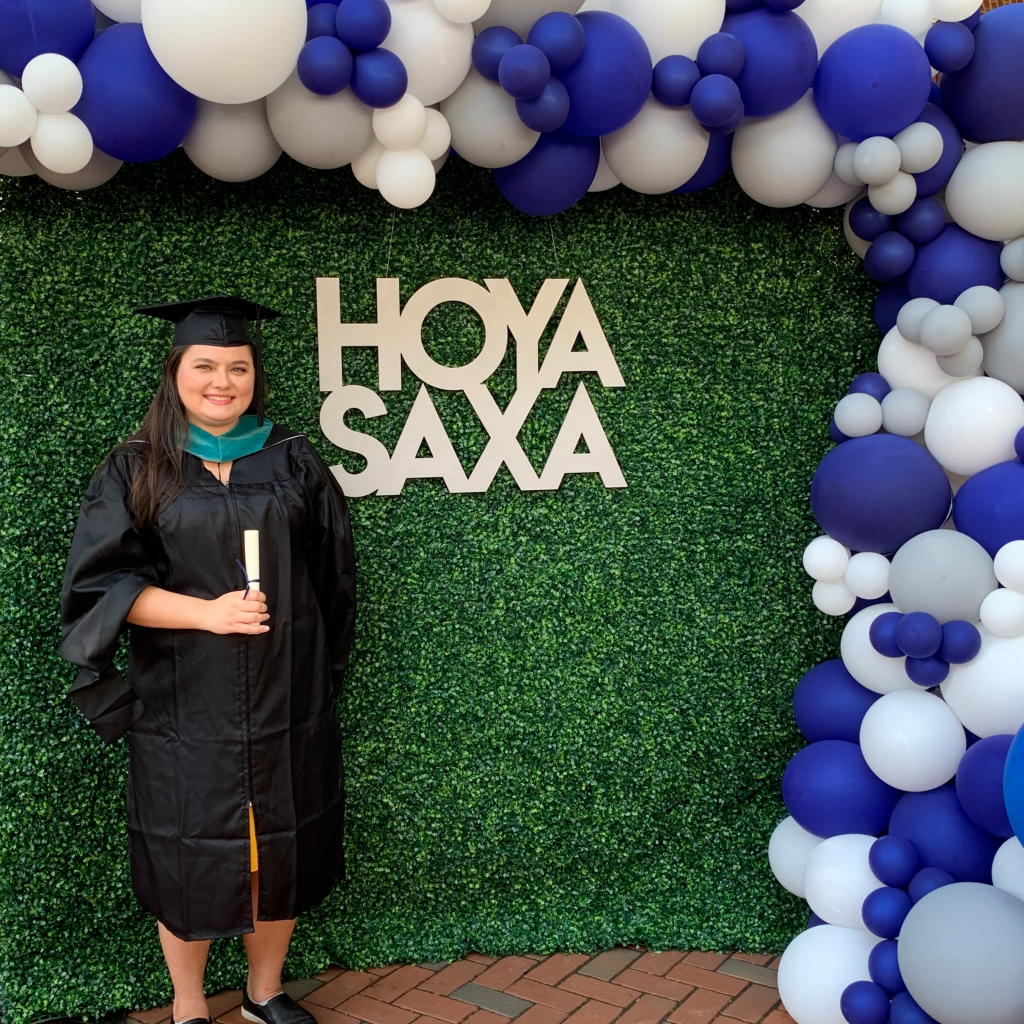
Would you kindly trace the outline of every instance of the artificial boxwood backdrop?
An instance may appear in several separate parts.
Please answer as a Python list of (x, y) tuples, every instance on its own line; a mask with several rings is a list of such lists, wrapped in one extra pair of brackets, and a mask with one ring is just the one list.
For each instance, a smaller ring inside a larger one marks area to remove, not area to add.
[[(69, 194), (29, 177), (0, 183), (0, 523), (0, 597), (3, 613), (0, 720), (0, 995), (7, 1024), (164, 1003), (171, 993), (153, 925), (131, 896), (124, 815), (125, 744), (105, 748), (65, 697), (75, 670), (58, 659), (60, 583), (81, 496), (103, 455), (138, 424), (152, 396), (169, 339), (168, 327), (130, 314), (133, 305), (222, 292), (258, 298), (287, 314), (265, 330), (272, 419), (307, 433), (330, 465), (341, 454), (320, 435), (314, 277), (340, 277), (344, 319), (375, 321), (375, 277), (400, 276), (403, 300), (435, 277), (509, 277), (526, 308), (546, 277), (584, 278), (627, 385), (606, 391), (593, 373), (584, 377), (629, 486), (607, 491), (596, 476), (569, 476), (559, 492), (520, 493), (504, 468), (486, 495), (449, 495), (441, 481), (409, 481), (402, 496), (351, 501), (359, 571), (357, 641), (341, 711), (349, 801), (347, 881), (300, 924), (287, 968), (292, 976), (319, 971), (332, 959), (355, 967), (483, 953), (590, 951), (615, 944), (779, 951), (802, 923), (802, 905), (774, 883), (766, 858), (767, 838), (783, 813), (779, 783), (787, 759), (800, 744), (788, 702), (803, 671), (836, 653), (840, 624), (814, 611), (799, 554), (815, 530), (808, 503), (809, 477), (827, 448), (829, 410), (878, 345), (870, 311), (873, 289), (842, 237), (841, 211), (774, 211), (752, 204), (729, 180), (698, 196), (645, 197), (617, 188), (552, 219), (528, 219), (504, 203), (487, 173), (452, 159), (425, 208), (397, 213), (343, 170), (323, 174), (283, 160), (256, 183), (225, 186), (198, 172), (181, 154), (158, 165), (129, 166), (98, 191)], [(435, 358), (458, 365), (479, 350), (482, 328), (465, 307), (444, 306), (428, 318), (424, 339)], [(520, 437), (536, 468), (542, 467), (578, 381), (570, 374), (539, 400)], [(468, 470), (487, 439), (461, 392), (433, 396)], [(393, 448), (419, 384), (406, 372), (403, 392), (384, 395), (390, 414), (364, 426)], [(215, 943), (207, 979), (212, 990), (240, 984), (244, 962), (239, 940)], [(347, 380), (375, 386), (375, 357), (348, 350)], [(502, 405), (514, 388), (514, 346), (490, 384)]]

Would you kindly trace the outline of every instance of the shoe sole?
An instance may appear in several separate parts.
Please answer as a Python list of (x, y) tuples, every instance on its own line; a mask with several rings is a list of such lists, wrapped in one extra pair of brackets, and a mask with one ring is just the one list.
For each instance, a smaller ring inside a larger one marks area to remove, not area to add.
[(262, 1018), (255, 1015), (243, 1008), (241, 1008), (241, 1016), (247, 1021), (252, 1022), (252, 1024), (265, 1024), (265, 1022)]

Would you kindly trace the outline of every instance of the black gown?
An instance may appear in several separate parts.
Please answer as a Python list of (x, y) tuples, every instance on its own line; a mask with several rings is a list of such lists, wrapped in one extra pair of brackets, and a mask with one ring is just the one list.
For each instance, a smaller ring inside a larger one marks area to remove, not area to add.
[[(149, 531), (134, 531), (126, 500), (138, 443), (123, 444), (99, 467), (83, 501), (66, 570), (62, 606), (62, 656), (82, 668), (69, 695), (106, 743), (127, 733), (130, 749), (127, 810), (133, 888), (139, 901), (177, 936), (188, 941), (252, 932), (248, 806), (255, 812), (259, 866), (259, 920), (290, 919), (321, 901), (344, 873), (343, 836), (345, 798), (337, 702), (352, 643), (355, 611), (353, 546), (347, 507), (339, 485), (306, 438), (275, 425), (261, 450), (235, 461), (225, 486), (195, 456), (185, 453), (185, 488)], [(149, 585), (207, 600), (244, 588), (242, 534), (247, 528), (260, 531), (261, 590), (267, 595), (270, 631), (254, 635), (128, 627), (125, 620), (137, 596)], [(125, 678), (113, 664), (120, 634), (130, 630), (130, 654)]]

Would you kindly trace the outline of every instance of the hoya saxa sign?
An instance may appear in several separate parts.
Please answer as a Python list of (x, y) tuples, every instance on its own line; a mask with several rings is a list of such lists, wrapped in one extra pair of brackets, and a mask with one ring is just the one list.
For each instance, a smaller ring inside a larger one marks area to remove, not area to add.
[[(604, 388), (623, 388), (625, 382), (582, 280), (577, 279), (542, 363), (539, 356), (539, 342), (570, 283), (566, 278), (545, 280), (527, 313), (508, 279), (486, 279), (482, 285), (464, 279), (446, 278), (425, 284), (401, 307), (399, 278), (377, 278), (377, 323), (343, 323), (338, 278), (317, 278), (317, 308), (320, 390), (329, 393), (322, 406), (320, 420), (324, 435), (340, 449), (361, 455), (367, 462), (364, 471), (350, 474), (341, 465), (332, 468), (347, 497), (398, 496), (409, 479), (441, 478), (450, 493), (485, 493), (504, 464), (522, 491), (558, 490), (567, 474), (598, 474), (607, 489), (628, 486), (584, 382), (579, 381), (564, 421), (539, 476), (519, 443), (518, 435), (543, 390), (558, 388), (565, 374), (595, 373)], [(437, 363), (425, 352), (421, 328), (430, 311), (445, 302), (465, 303), (482, 318), (485, 338), (480, 353), (465, 366), (451, 367)], [(436, 410), (427, 385), (442, 391), (463, 391), (489, 437), (485, 449), (468, 475)], [(352, 409), (371, 419), (389, 414), (382, 393), (402, 391), (402, 364), (422, 383), (393, 453), (377, 439), (347, 426), (344, 417)], [(378, 391), (344, 382), (343, 351), (351, 347), (376, 347), (378, 364)], [(505, 358), (510, 335), (516, 343), (516, 392), (503, 412), (485, 383)], [(417, 457), (425, 443), (431, 456)], [(576, 453), (582, 439), (587, 451)]]

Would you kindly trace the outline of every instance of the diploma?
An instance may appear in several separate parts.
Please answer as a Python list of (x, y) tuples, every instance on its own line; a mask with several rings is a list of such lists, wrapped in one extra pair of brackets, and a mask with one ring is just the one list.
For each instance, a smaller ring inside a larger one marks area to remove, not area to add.
[(259, 530), (244, 530), (244, 551), (245, 567), (249, 588), (259, 590), (260, 577)]

